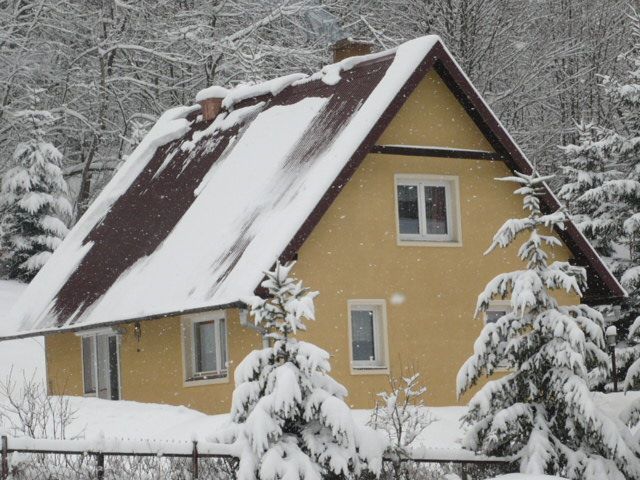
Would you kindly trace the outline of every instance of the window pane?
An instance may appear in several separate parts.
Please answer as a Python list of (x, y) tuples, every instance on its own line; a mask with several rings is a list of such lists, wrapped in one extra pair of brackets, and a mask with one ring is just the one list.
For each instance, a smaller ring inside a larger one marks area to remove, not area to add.
[(82, 340), (83, 367), (84, 385), (84, 394), (96, 394), (95, 369), (95, 348), (94, 337), (83, 337)]
[(97, 378), (98, 398), (110, 399), (110, 379), (109, 356), (108, 336), (103, 335), (98, 335), (96, 338), (97, 352), (96, 350), (97, 366)]
[(352, 348), (354, 361), (370, 361), (375, 360), (374, 319), (374, 312), (371, 310), (354, 310), (351, 312), (352, 328)]
[(397, 185), (398, 208), (399, 224), (400, 234), (419, 234), (418, 195), (418, 188), (414, 185)]
[(196, 373), (217, 371), (215, 336), (215, 322), (203, 322), (194, 324), (194, 333), (196, 360)]
[(227, 368), (227, 363), (226, 340), (226, 324), (224, 319), (218, 320), (219, 330), (219, 339), (221, 355), (220, 357), (222, 362), (221, 369), (223, 370)]
[(508, 312), (504, 311), (486, 311), (485, 313), (486, 323), (494, 323), (496, 322), (503, 316)]
[(425, 211), (427, 230), (427, 234), (439, 234), (446, 235), (448, 232), (447, 226), (446, 197), (446, 190), (444, 186), (425, 186)]

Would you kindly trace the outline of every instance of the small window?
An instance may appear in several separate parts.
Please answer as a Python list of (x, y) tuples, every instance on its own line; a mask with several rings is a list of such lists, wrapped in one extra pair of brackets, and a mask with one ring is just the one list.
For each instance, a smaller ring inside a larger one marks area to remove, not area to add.
[(185, 375), (187, 381), (205, 380), (226, 378), (228, 371), (226, 320), (223, 312), (217, 312), (212, 314), (201, 315), (194, 319), (189, 320), (183, 325), (184, 331)]
[(351, 341), (351, 363), (353, 369), (387, 369), (386, 327), (384, 307), (384, 303), (379, 301), (375, 303), (352, 301), (349, 305), (350, 333)]
[[(484, 313), (484, 322), (486, 326), (486, 324), (495, 323), (502, 317), (512, 311), (509, 301), (498, 300), (490, 302), (489, 307)], [(505, 371), (509, 370), (508, 364), (505, 362), (500, 362), (497, 366), (496, 371)]]
[(453, 242), (458, 241), (457, 202), (454, 194), (457, 190), (457, 182), (455, 177), (403, 176), (396, 176), (397, 215), (398, 219), (399, 239), (405, 241)]
[(104, 399), (119, 400), (120, 394), (119, 340), (117, 335), (102, 334), (82, 335), (82, 357), (84, 392), (84, 396), (96, 396)]
[(489, 306), (489, 307), (484, 313), (484, 320), (485, 324), (491, 323), (495, 323), (502, 317), (508, 313), (512, 310), (509, 302), (505, 301), (492, 301)]

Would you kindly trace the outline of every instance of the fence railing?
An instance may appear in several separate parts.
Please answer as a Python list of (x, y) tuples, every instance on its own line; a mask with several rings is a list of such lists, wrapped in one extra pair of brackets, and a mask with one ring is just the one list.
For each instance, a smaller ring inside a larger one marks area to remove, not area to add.
[[(9, 455), (15, 453), (53, 455), (71, 455), (95, 458), (95, 465), (92, 478), (99, 480), (105, 479), (105, 457), (142, 457), (181, 458), (189, 462), (191, 478), (200, 479), (200, 459), (210, 458), (227, 459), (236, 459), (238, 455), (237, 449), (232, 445), (198, 441), (187, 442), (179, 441), (138, 440), (101, 438), (96, 440), (37, 439), (26, 437), (15, 437), (1, 436), (1, 449), (0, 480), (7, 480), (10, 474)], [(472, 451), (417, 447), (400, 460), (406, 462), (460, 465), (459, 472), (463, 480), (468, 480), (468, 467), (473, 466), (499, 466), (508, 467), (513, 464), (513, 459), (502, 457), (490, 457), (475, 455)], [(394, 461), (391, 457), (384, 461)]]

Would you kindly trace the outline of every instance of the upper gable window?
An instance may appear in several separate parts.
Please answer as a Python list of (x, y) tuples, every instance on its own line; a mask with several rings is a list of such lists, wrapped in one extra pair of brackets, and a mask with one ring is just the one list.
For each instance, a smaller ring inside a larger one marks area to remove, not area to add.
[(396, 189), (398, 229), (399, 240), (403, 242), (437, 242), (441, 244), (457, 244), (460, 240), (459, 214), (458, 207), (458, 178), (449, 176), (411, 175), (396, 175)]

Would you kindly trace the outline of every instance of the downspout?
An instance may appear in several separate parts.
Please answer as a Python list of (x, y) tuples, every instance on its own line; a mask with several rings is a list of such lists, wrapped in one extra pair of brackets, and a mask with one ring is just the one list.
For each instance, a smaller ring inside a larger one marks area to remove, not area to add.
[(262, 344), (263, 348), (269, 348), (270, 346), (269, 338), (265, 336), (267, 333), (265, 329), (261, 327), (256, 325), (252, 322), (249, 321), (249, 310), (245, 308), (241, 308), (237, 311), (239, 311), (240, 324), (244, 327), (253, 330), (258, 333), (262, 336)]

